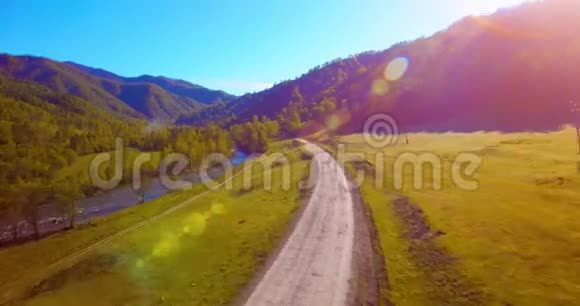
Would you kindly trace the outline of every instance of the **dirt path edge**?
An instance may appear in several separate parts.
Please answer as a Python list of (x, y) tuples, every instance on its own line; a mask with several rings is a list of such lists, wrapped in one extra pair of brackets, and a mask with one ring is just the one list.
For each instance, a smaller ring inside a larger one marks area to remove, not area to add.
[(353, 250), (353, 280), (350, 299), (352, 305), (380, 305), (393, 306), (392, 302), (386, 296), (382, 296), (381, 291), (384, 290), (390, 291), (390, 286), (385, 261), (380, 243), (377, 229), (373, 220), (372, 214), (369, 208), (363, 199), (360, 189), (353, 180), (351, 175), (346, 171), (347, 177), (351, 186), (351, 194), (354, 207), (355, 229), (355, 238)]

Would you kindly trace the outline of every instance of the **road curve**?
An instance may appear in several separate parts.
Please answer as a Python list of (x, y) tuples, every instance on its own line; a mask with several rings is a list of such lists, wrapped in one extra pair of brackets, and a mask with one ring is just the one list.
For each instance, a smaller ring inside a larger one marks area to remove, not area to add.
[(345, 306), (349, 304), (349, 294), (352, 275), (352, 266), (354, 235), (354, 224), (353, 203), (347, 179), (342, 168), (338, 164), (333, 157), (315, 145), (307, 143), (305, 149), (314, 155), (313, 166), (317, 175), (311, 175), (315, 183), (312, 195), (302, 215), (279, 254), (251, 293), (245, 305), (252, 306), (277, 305), (306, 305)]

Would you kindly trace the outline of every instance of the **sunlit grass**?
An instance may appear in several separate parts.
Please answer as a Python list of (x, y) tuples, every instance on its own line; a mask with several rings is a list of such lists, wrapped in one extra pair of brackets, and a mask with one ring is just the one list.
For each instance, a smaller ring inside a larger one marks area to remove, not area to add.
[[(90, 184), (89, 170), (92, 162), (99, 153), (85, 155), (80, 156), (70, 165), (59, 170), (56, 175), (56, 179), (64, 179), (68, 177), (73, 177), (80, 181), (78, 182), (86, 185)], [(123, 162), (124, 176), (129, 177), (132, 175), (133, 163), (138, 156), (142, 154), (150, 154), (150, 160), (143, 165), (143, 171), (154, 172), (158, 167), (161, 162), (161, 152), (157, 151), (151, 152), (142, 152), (136, 149), (130, 148), (126, 148), (123, 152)], [(106, 167), (105, 165), (100, 168), (101, 177), (104, 177), (104, 171)], [(110, 152), (112, 157), (111, 161), (115, 163), (115, 156), (114, 152)]]
[[(183, 305), (220, 305), (232, 302), (273, 248), (279, 243), (292, 215), (299, 207), (299, 191), (296, 184), (307, 172), (307, 161), (300, 160), (300, 151), (287, 142), (272, 145), (272, 151), (288, 151), (291, 160), (292, 186), (291, 191), (284, 191), (278, 183), (283, 167), (277, 165), (273, 171), (274, 180), (273, 189), (269, 191), (262, 189), (262, 171), (254, 171), (252, 189), (242, 190), (242, 175), (233, 180), (233, 190), (219, 189), (208, 193), (190, 204), (138, 229), (100, 246), (85, 256), (80, 257), (57, 270), (43, 273), (48, 265), (82, 248), (152, 216), (205, 190), (201, 185), (190, 191), (177, 192), (95, 221), (96, 226), (59, 234), (40, 241), (0, 251), (1, 269), (9, 276), (1, 286), (3, 297), (24, 293), (29, 296), (22, 301), (25, 305), (71, 305), (81, 303), (85, 305), (139, 305), (160, 304)], [(41, 279), (46, 280), (31, 293), (30, 288)]]
[[(407, 196), (422, 209), (431, 225), (445, 234), (436, 241), (458, 259), (461, 271), (483, 290), (493, 304), (530, 305), (570, 305), (580, 300), (580, 221), (580, 181), (577, 164), (580, 160), (573, 130), (569, 129), (560, 132), (504, 134), (497, 133), (447, 134), (409, 134), (410, 145), (401, 144), (385, 148), (386, 169), (391, 169), (394, 158), (402, 152), (432, 152), (443, 158), (443, 187), (441, 191), (413, 190), (410, 172), (406, 170), (404, 190), (398, 192)], [(429, 293), (437, 289), (425, 279), (419, 268), (409, 260), (407, 241), (401, 237), (400, 225), (392, 210), (388, 194), (393, 192), (392, 177), (388, 177), (386, 190), (374, 190), (373, 182), (367, 181), (363, 187), (363, 195), (371, 208), (378, 228), (392, 287), (391, 297), (396, 305), (409, 305), (428, 304)], [(483, 157), (483, 164), (474, 177), (480, 182), (477, 191), (466, 191), (454, 185), (450, 175), (450, 164), (459, 152), (473, 152)], [(359, 135), (350, 135), (338, 140), (347, 143), (348, 152), (368, 152), (367, 156), (372, 162), (374, 154)]]

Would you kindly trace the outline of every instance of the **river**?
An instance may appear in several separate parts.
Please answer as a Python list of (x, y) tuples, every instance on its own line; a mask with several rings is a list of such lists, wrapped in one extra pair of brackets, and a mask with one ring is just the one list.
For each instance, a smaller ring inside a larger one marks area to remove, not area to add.
[[(76, 217), (76, 224), (84, 224), (95, 218), (107, 215), (139, 204), (139, 199), (130, 185), (125, 185), (109, 191), (101, 192), (90, 197), (82, 199), (77, 201), (77, 208), (79, 212)], [(69, 221), (64, 217), (62, 212), (55, 204), (50, 204), (39, 207), (39, 214), (41, 217), (39, 223), (39, 232), (44, 235), (60, 231), (69, 225)], [(148, 201), (156, 199), (173, 191), (165, 187), (159, 178), (152, 178), (144, 188), (144, 200)], [(10, 224), (0, 221), (0, 246), (13, 241), (13, 234), (10, 228)], [(21, 222), (19, 224), (19, 240), (30, 238), (34, 233), (32, 225)], [(237, 150), (229, 161), (234, 167), (240, 165), (250, 157), (244, 152)], [(185, 173), (179, 176), (181, 180), (189, 182), (195, 185), (201, 182), (199, 173)], [(224, 170), (220, 167), (208, 169), (209, 176), (213, 178), (218, 178), (224, 175)]]

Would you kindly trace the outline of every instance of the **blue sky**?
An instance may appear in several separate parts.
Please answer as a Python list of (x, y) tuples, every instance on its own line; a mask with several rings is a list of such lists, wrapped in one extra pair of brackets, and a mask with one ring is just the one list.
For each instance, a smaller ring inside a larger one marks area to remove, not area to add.
[(279, 81), (294, 78), (315, 66), (339, 57), (344, 57), (364, 51), (385, 49), (397, 42), (430, 35), (465, 15), (490, 13), (503, 6), (511, 6), (524, 1), (518, 0), (300, 0), (197, 1), (105, 0), (67, 1), (2, 0), (0, 11), (0, 52), (19, 55), (24, 54), (43, 56), (59, 60), (68, 60), (108, 70), (124, 76), (135, 76), (143, 74), (161, 75), (182, 79), (213, 88), (221, 89), (237, 94), (259, 90)]

